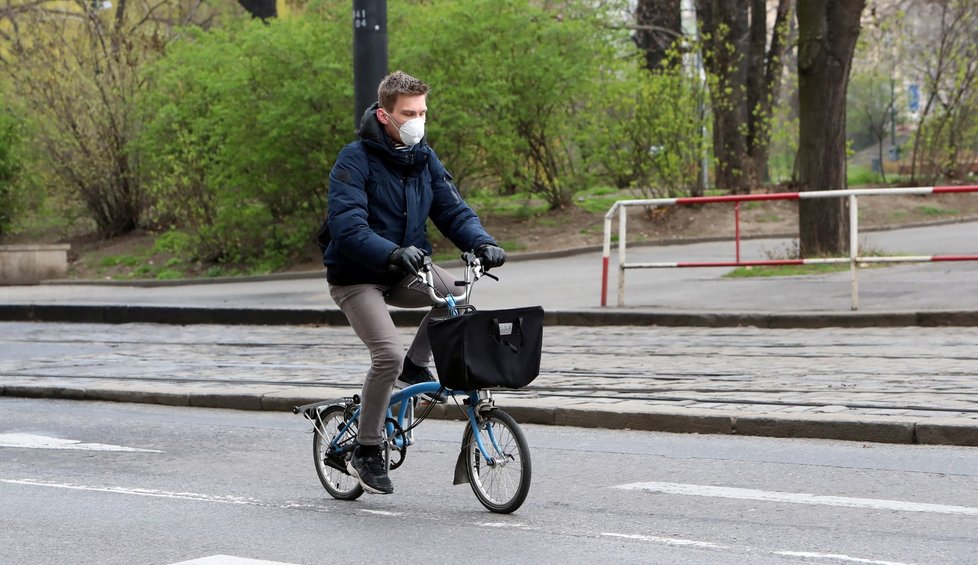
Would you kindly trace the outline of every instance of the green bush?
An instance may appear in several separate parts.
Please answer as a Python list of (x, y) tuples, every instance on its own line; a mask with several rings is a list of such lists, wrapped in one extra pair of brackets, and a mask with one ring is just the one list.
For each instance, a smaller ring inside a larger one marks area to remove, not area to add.
[(0, 236), (8, 233), (18, 215), (22, 212), (25, 202), (24, 196), (19, 183), (22, 171), (22, 166), (20, 154), (21, 148), (21, 136), (18, 123), (13, 116), (4, 110), (0, 110)]
[(606, 109), (596, 108), (590, 114), (600, 121), (597, 131), (602, 134), (597, 145), (598, 156), (610, 180), (621, 188), (635, 187), (647, 198), (687, 196), (697, 184), (700, 164), (708, 141), (703, 134), (706, 119), (700, 116), (700, 104), (705, 98), (705, 91), (698, 79), (689, 76), (681, 65), (664, 66), (654, 72), (645, 71), (641, 57), (633, 56), (620, 61), (616, 80), (607, 82), (601, 100), (607, 105)]
[(156, 222), (173, 226), (187, 235), (178, 248), (203, 261), (252, 264), (280, 264), (303, 250), (325, 209), (330, 161), (351, 138), (352, 77), (350, 55), (351, 34), (347, 20), (338, 23), (325, 18), (298, 18), (263, 22), (251, 21), (212, 31), (188, 30), (187, 39), (173, 46), (147, 77), (154, 86), (139, 102), (147, 122), (139, 145), (151, 170), (149, 182)]
[(594, 171), (590, 164), (598, 126), (588, 113), (601, 111), (598, 85), (613, 78), (611, 65), (622, 46), (630, 46), (626, 32), (613, 29), (605, 15), (595, 10), (593, 3), (567, 2), (560, 17), (523, 0), (461, 0), (449, 3), (392, 4), (391, 45), (392, 65), (431, 83), (433, 88), (429, 103), (430, 136), (437, 151), (459, 180), (482, 180), (506, 194), (527, 191), (542, 196), (553, 209), (569, 204), (573, 193), (590, 185)]

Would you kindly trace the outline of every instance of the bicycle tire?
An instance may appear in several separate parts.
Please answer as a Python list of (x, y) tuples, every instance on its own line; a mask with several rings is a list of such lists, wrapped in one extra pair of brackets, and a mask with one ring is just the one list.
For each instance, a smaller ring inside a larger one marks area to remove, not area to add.
[[(316, 429), (313, 434), (313, 448), (314, 462), (317, 474), (325, 490), (334, 498), (340, 500), (357, 500), (364, 492), (357, 478), (350, 475), (345, 469), (345, 456), (342, 460), (342, 471), (326, 463), (328, 449), (339, 430), (340, 425), (346, 421), (344, 406), (330, 406), (320, 414), (319, 420), (315, 422)], [(341, 443), (352, 446), (356, 438), (355, 427), (350, 427), (344, 434)]]
[[(495, 465), (487, 465), (475, 440), (474, 431), (471, 425), (467, 426), (463, 436), (462, 448), (467, 478), (478, 500), (489, 510), (495, 513), (510, 513), (518, 509), (524, 502), (529, 492), (532, 472), (529, 448), (521, 428), (509, 414), (497, 408), (493, 408), (483, 417), (479, 419), (479, 432), (482, 438), (483, 444), (496, 460)], [(501, 451), (497, 452), (489, 435), (490, 428)]]

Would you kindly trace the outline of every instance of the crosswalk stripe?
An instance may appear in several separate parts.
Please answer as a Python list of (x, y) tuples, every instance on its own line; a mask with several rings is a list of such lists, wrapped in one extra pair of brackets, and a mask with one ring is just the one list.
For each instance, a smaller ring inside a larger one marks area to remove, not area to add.
[(274, 561), (258, 560), (226, 555), (215, 555), (197, 559), (170, 564), (173, 565), (296, 565), (288, 563)]
[(97, 443), (86, 443), (76, 440), (64, 439), (24, 433), (6, 433), (0, 435), (0, 447), (41, 449), (76, 450), (122, 452), (162, 453), (161, 451)]
[(811, 505), (820, 505), (870, 509), (969, 515), (978, 516), (978, 508), (960, 506), (879, 499), (855, 498), (804, 493), (781, 492), (729, 487), (661, 482), (640, 482), (615, 486), (613, 488), (629, 490), (642, 490), (667, 494), (787, 503)]

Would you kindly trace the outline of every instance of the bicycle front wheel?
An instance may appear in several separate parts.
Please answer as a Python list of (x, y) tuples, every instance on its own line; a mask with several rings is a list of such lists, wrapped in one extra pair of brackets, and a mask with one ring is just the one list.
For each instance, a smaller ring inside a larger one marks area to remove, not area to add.
[(471, 425), (467, 427), (463, 437), (463, 454), (468, 479), (477, 498), (489, 510), (496, 513), (511, 513), (522, 505), (529, 491), (531, 476), (531, 465), (529, 449), (522, 430), (509, 414), (497, 408), (492, 408), (484, 417), (479, 419), (477, 432), (486, 451), (492, 458), (491, 462), (487, 461), (479, 448)]
[[(346, 471), (346, 455), (353, 447), (356, 436), (356, 426), (346, 426), (345, 409), (341, 406), (331, 406), (323, 411), (315, 423), (313, 446), (315, 468), (322, 485), (333, 498), (341, 500), (354, 500), (360, 497), (364, 491), (358, 480)], [(334, 441), (337, 437), (336, 445), (345, 448), (343, 453), (336, 453), (331, 447)], [(341, 436), (339, 430), (345, 427)]]

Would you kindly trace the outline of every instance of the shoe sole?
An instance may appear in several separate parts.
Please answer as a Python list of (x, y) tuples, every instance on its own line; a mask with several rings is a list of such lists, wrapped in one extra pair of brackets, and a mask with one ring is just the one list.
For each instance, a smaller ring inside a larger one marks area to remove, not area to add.
[(353, 477), (357, 479), (364, 491), (370, 494), (377, 494), (384, 495), (393, 493), (393, 488), (389, 491), (385, 491), (372, 487), (364, 482), (356, 471), (351, 461), (347, 461), (346, 468), (347, 466), (347, 472)]

